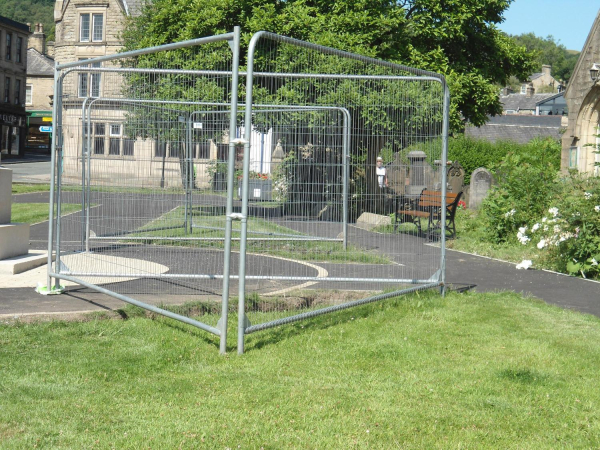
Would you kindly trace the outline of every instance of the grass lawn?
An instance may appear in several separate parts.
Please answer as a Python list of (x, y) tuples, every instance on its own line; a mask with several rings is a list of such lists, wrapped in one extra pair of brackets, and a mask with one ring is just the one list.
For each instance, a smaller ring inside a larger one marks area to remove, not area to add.
[[(290, 258), (306, 261), (320, 262), (384, 264), (389, 264), (390, 260), (385, 255), (349, 245), (345, 251), (341, 242), (323, 241), (309, 241), (300, 239), (308, 235), (257, 217), (251, 217), (248, 221), (248, 242), (247, 251), (251, 253), (258, 253)], [(182, 227), (184, 220), (184, 207), (178, 207), (145, 225), (130, 236), (137, 237), (188, 237), (211, 238), (225, 238), (225, 229), (226, 215), (206, 215), (197, 210), (194, 211), (193, 222), (195, 227), (191, 236), (187, 235)], [(193, 247), (222, 247), (222, 240), (208, 241), (175, 241), (153, 239), (146, 242), (163, 245), (173, 245)], [(241, 234), (241, 223), (236, 221), (232, 225), (232, 238), (239, 238)], [(289, 239), (284, 241), (250, 240), (254, 238), (281, 238), (282, 234)], [(232, 248), (239, 249), (239, 241), (232, 241)]]
[[(42, 222), (48, 220), (49, 212), (49, 207), (47, 203), (13, 203), (11, 211), (11, 221), (15, 223), (26, 223), (33, 224)], [(70, 214), (70, 213), (81, 210), (81, 204), (67, 204), (63, 203), (61, 206), (61, 211), (62, 215)]]
[[(600, 444), (600, 396), (598, 368), (600, 361), (600, 320), (511, 294), (452, 293), (445, 298), (427, 293), (378, 303), (248, 336), (245, 356), (219, 356), (216, 340), (204, 333), (161, 317), (152, 321), (127, 308), (129, 320), (103, 320), (100, 315), (83, 322), (14, 323), (0, 325), (0, 440), (2, 448), (473, 448), (598, 448)], [(235, 317), (231, 318), (229, 343), (234, 344)]]
[(47, 192), (51, 189), (49, 184), (34, 184), (16, 183), (12, 183), (12, 194), (20, 194), (38, 192)]

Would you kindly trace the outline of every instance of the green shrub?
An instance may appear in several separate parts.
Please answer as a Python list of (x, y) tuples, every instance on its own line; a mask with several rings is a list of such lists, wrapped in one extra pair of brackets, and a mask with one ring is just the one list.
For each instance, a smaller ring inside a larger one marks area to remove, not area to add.
[(487, 233), (494, 244), (516, 239), (517, 230), (521, 227), (539, 217), (547, 210), (557, 188), (557, 174), (556, 159), (551, 152), (546, 152), (543, 146), (536, 147), (529, 145), (522, 150), (529, 150), (516, 153), (510, 153), (492, 169), (497, 184), (493, 188), (482, 205)]
[(526, 241), (530, 245), (534, 245), (542, 251), (544, 265), (561, 272), (591, 278), (600, 278), (600, 178), (575, 175), (561, 180), (550, 203), (551, 207), (540, 216), (522, 233), (532, 242)]

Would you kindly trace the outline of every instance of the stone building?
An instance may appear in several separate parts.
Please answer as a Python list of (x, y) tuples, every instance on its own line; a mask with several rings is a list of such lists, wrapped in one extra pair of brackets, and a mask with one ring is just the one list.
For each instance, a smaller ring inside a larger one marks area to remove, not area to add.
[(600, 144), (600, 140), (597, 136), (600, 132), (600, 14), (600, 10), (593, 24), (575, 67), (565, 94), (568, 107), (568, 125), (562, 139), (562, 151), (561, 166), (563, 170), (574, 169), (586, 173), (600, 174), (598, 168), (594, 163), (600, 163), (600, 155), (594, 153), (595, 145)]
[(52, 122), (52, 103), (54, 80), (54, 60), (47, 55), (46, 39), (42, 24), (38, 23), (29, 39), (29, 44), (27, 52), (27, 72), (25, 106), (27, 111), (28, 127), (26, 142), (26, 153), (49, 153)]
[(542, 65), (542, 71), (538, 73), (535, 73), (528, 77), (528, 82), (521, 84), (521, 94), (527, 94), (528, 90), (533, 90), (533, 93), (555, 93), (560, 92), (562, 88), (562, 84), (551, 75), (551, 65)]
[(27, 44), (30, 33), (28, 25), (17, 22), (4, 17), (0, 16), (0, 84), (2, 88), (0, 100), (0, 152), (3, 158), (8, 158), (16, 156), (23, 156), (26, 131), (25, 93), (27, 60)]

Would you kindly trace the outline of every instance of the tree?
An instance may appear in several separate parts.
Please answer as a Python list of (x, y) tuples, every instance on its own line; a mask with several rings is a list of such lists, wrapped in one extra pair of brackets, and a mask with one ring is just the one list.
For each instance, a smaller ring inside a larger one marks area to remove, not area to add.
[(55, 27), (53, 18), (54, 0), (0, 0), (0, 10), (3, 16), (21, 23), (31, 23), (33, 28), (33, 24), (38, 23), (43, 23), (45, 33), (47, 36), (48, 40), (53, 40)]
[(579, 52), (567, 50), (565, 46), (555, 41), (552, 35), (545, 38), (539, 37), (532, 33), (518, 35), (512, 35), (511, 37), (517, 45), (526, 47), (528, 51), (533, 52), (535, 59), (536, 71), (539, 71), (542, 65), (551, 65), (554, 78), (568, 82), (573, 71), (579, 56)]
[(488, 115), (499, 114), (502, 110), (497, 93), (497, 84), (505, 85), (511, 75), (524, 79), (534, 70), (533, 55), (523, 46), (518, 45), (495, 26), (503, 20), (502, 14), (513, 0), (419, 0), (385, 1), (360, 0), (355, 1), (297, 0), (280, 1), (266, 0), (245, 0), (233, 2), (222, 0), (156, 0), (146, 4), (140, 17), (131, 19), (124, 33), (125, 49), (129, 50), (231, 31), (235, 25), (241, 25), (243, 32), (243, 54), (253, 33), (262, 29), (316, 43), (444, 74), (447, 78), (452, 95), (451, 126), (454, 131), (461, 131), (467, 120), (478, 126), (485, 123)]

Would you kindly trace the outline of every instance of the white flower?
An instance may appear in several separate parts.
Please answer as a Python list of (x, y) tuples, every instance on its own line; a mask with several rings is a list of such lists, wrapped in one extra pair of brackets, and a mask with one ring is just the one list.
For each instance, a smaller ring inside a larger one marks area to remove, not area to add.
[(520, 229), (519, 227), (519, 232), (517, 234), (517, 238), (521, 244), (525, 245), (530, 239), (529, 237), (524, 234), (527, 228), (528, 227), (521, 227)]
[(538, 250), (539, 249), (543, 249), (546, 245), (546, 241), (543, 239), (541, 239), (537, 245)]
[(522, 262), (516, 265), (516, 269), (527, 269), (532, 266), (532, 261), (530, 260), (523, 260)]
[(527, 226), (523, 227), (520, 227), (519, 229), (519, 233), (520, 233), (524, 234), (527, 230)]
[(505, 214), (505, 218), (507, 218), (512, 216), (517, 212), (515, 211), (517, 210), (513, 209), (511, 210), (506, 213)]
[(592, 193), (588, 192), (585, 192), (584, 195), (585, 199), (588, 200), (592, 197)]
[(600, 205), (596, 205), (594, 208), (594, 209), (596, 212), (600, 212)]
[(551, 213), (555, 218), (558, 214), (558, 208), (554, 207), (550, 208), (549, 208), (548, 212)]
[(537, 224), (534, 224), (531, 231), (533, 232), (537, 231), (540, 227), (541, 225), (539, 223), (535, 223)]
[(592, 258), (591, 263), (592, 266), (596, 266), (598, 265), (598, 261), (594, 258)]
[(542, 223), (545, 223), (548, 219), (545, 217), (542, 218)]

